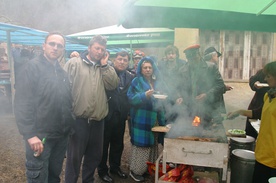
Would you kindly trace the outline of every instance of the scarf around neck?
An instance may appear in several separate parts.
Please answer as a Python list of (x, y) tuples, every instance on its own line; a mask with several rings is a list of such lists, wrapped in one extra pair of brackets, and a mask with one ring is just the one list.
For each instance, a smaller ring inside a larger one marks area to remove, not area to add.
[(275, 99), (276, 92), (276, 88), (274, 88), (276, 87), (272, 88), (267, 91), (269, 99), (269, 102), (271, 102), (274, 97)]

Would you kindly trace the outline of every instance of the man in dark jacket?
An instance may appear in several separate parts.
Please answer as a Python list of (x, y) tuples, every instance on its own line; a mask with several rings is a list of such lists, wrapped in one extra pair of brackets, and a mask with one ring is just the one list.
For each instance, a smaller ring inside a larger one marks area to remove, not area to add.
[(57, 59), (63, 54), (65, 45), (65, 39), (60, 33), (50, 33), (46, 38), (43, 47), (43, 53), (39, 56), (27, 62), (20, 73), (16, 87), (15, 100), (15, 112), (16, 120), (20, 134), (21, 134), (26, 142), (25, 144), (26, 152), (26, 173), (28, 182), (39, 182), (43, 183), (52, 182), (60, 182), (60, 175), (68, 141), (68, 137), (71, 130), (71, 125), (73, 121), (71, 110), (72, 101), (69, 81), (66, 73), (60, 66)]
[(128, 99), (126, 94), (128, 90), (130, 84), (134, 76), (127, 70), (129, 63), (130, 57), (128, 53), (124, 51), (116, 53), (115, 59), (113, 63), (113, 67), (115, 68), (117, 74), (120, 79), (119, 85), (116, 89), (107, 91), (106, 92), (108, 98), (109, 110), (107, 117), (105, 119), (104, 135), (103, 156), (101, 162), (98, 167), (98, 173), (101, 179), (106, 182), (113, 182), (112, 177), (108, 174), (107, 159), (109, 159), (110, 173), (115, 174), (121, 178), (127, 178), (127, 175), (121, 171), (120, 166), (121, 162), (121, 158), (124, 146), (124, 142), (125, 122), (127, 118), (129, 111), (129, 104)]
[(172, 45), (170, 45), (166, 47), (165, 52), (165, 56), (164, 60), (160, 61), (158, 65), (161, 74), (161, 78), (162, 92), (168, 95), (167, 101), (162, 103), (164, 104), (166, 111), (166, 123), (171, 123), (175, 121), (181, 108), (179, 106), (182, 102), (182, 97), (180, 93), (180, 85), (181, 87), (183, 81), (180, 74), (181, 74), (182, 70), (181, 69), (187, 62), (183, 60), (179, 59), (179, 51), (177, 47)]
[(189, 116), (192, 120), (196, 116), (200, 117), (202, 123), (204, 127), (210, 127), (214, 123), (218, 123), (222, 121), (220, 110), (220, 97), (224, 91), (224, 83), (218, 70), (215, 64), (208, 62), (203, 61), (199, 52), (200, 45), (193, 45), (183, 50), (189, 63), (182, 68), (183, 89), (182, 87), (183, 102), (187, 107)]
[[(211, 62), (214, 63), (218, 68), (218, 64), (219, 58), (222, 54), (219, 52), (213, 47), (211, 47), (207, 48), (204, 52), (204, 57), (203, 59), (208, 62)], [(226, 110), (225, 106), (224, 99), (223, 95), (221, 95), (221, 100), (220, 98), (221, 102), (220, 101), (221, 105), (220, 110), (221, 108), (221, 113), (226, 114)], [(231, 91), (233, 88), (232, 86), (224, 84), (224, 95), (227, 91)]]

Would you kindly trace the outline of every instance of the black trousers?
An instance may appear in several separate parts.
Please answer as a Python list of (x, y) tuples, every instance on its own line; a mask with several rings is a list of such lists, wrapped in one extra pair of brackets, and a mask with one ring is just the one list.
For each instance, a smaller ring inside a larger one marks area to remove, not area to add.
[[(69, 143), (67, 151), (67, 157), (65, 175), (65, 183), (75, 183), (77, 182), (80, 170), (82, 163), (82, 183), (94, 183), (94, 172), (101, 160), (102, 156), (103, 143), (104, 125), (104, 121), (95, 121), (82, 118), (77, 118), (73, 125), (75, 132), (69, 139)], [(82, 162), (83, 159), (83, 164)]]
[(109, 159), (109, 161), (110, 169), (114, 171), (118, 170), (120, 168), (121, 162), (122, 153), (124, 148), (124, 141), (125, 123), (126, 119), (121, 117), (120, 113), (116, 112), (114, 112), (109, 120), (105, 120), (104, 133), (104, 137), (103, 154), (101, 162), (98, 167), (98, 174), (101, 175), (105, 174), (108, 172), (107, 159)]
[(255, 165), (254, 170), (252, 183), (268, 183), (268, 179), (272, 177), (276, 177), (276, 169), (268, 167), (256, 161), (255, 160)]

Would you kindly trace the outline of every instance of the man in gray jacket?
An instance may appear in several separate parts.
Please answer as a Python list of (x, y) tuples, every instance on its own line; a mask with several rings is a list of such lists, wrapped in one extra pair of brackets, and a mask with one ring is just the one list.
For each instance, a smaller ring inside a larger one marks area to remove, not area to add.
[(71, 59), (65, 64), (64, 68), (68, 73), (72, 87), (73, 105), (73, 111), (76, 117), (76, 119), (73, 124), (74, 134), (70, 137), (67, 153), (67, 157), (65, 177), (65, 183), (76, 183), (77, 181), (83, 157), (82, 174), (82, 182), (93, 182), (94, 178), (94, 172), (101, 160), (103, 148), (104, 119), (108, 113), (108, 100), (106, 96), (105, 90), (113, 90), (119, 85), (119, 79), (113, 67), (107, 64), (108, 58), (106, 54), (106, 44), (107, 40), (101, 35), (97, 35), (91, 39), (88, 48), (88, 52), (82, 53), (80, 57), (75, 57)]

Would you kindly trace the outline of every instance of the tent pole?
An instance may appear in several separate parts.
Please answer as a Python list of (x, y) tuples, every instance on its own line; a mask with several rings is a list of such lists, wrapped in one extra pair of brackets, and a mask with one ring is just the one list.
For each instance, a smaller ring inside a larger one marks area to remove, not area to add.
[(259, 13), (258, 12), (256, 16), (259, 16), (261, 14), (271, 6), (276, 2), (276, 0), (271, 1), (267, 6), (265, 6)]
[(14, 65), (13, 60), (11, 56), (11, 38), (10, 31), (6, 31), (7, 43), (7, 52), (9, 65), (10, 73), (10, 78), (11, 90), (11, 94), (12, 110), (14, 114), (14, 92), (15, 94), (14, 85)]
[(130, 54), (131, 58), (131, 67), (133, 67), (134, 66), (133, 57), (132, 42), (131, 38), (130, 40), (130, 44), (131, 56)]

